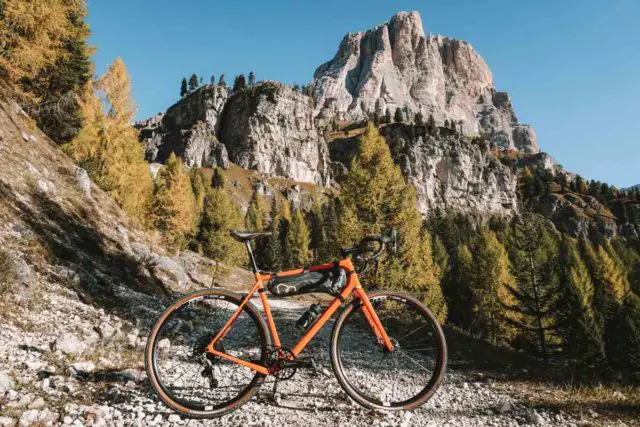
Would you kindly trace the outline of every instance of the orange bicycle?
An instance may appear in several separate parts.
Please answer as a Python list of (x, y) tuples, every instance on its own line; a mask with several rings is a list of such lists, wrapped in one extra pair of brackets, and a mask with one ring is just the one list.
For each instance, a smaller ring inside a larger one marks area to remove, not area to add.
[[(230, 235), (246, 245), (256, 281), (249, 293), (242, 295), (222, 289), (206, 289), (183, 297), (168, 308), (159, 318), (150, 333), (145, 353), (145, 364), (152, 387), (159, 398), (172, 409), (189, 416), (201, 418), (221, 416), (238, 408), (256, 393), (267, 375), (273, 375), (278, 380), (290, 379), (298, 368), (313, 368), (313, 362), (298, 357), (313, 338), (339, 308), (343, 306), (333, 328), (330, 344), (332, 366), (339, 383), (351, 398), (365, 407), (383, 410), (408, 410), (423, 404), (432, 396), (444, 376), (447, 354), (444, 335), (433, 314), (416, 298), (398, 292), (380, 291), (367, 294), (362, 288), (351, 257), (365, 268), (378, 260), (388, 243), (394, 251), (396, 244), (395, 230), (390, 236), (368, 236), (357, 247), (342, 249), (342, 260), (336, 262), (273, 274), (262, 272), (257, 267), (250, 242), (257, 237), (271, 235), (263, 232), (242, 232), (233, 230)], [(336, 296), (324, 310), (316, 303), (298, 320), (297, 325), (304, 333), (292, 350), (284, 348), (281, 344), (265, 290), (276, 296), (323, 292)], [(250, 299), (257, 293), (263, 306), (264, 318)]]

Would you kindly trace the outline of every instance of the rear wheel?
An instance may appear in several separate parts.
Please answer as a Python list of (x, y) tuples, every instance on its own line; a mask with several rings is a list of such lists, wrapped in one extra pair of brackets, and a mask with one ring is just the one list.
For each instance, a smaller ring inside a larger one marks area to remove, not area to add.
[[(162, 314), (151, 331), (145, 354), (145, 364), (152, 387), (160, 399), (171, 408), (190, 417), (218, 417), (238, 408), (257, 392), (265, 376), (250, 369), (207, 352), (206, 347), (238, 308), (242, 300), (240, 296), (224, 290), (207, 290), (188, 295), (176, 302)], [(254, 306), (247, 302), (225, 338), (216, 344), (218, 350), (243, 360), (266, 365), (270, 340), (264, 321)]]
[(443, 378), (446, 366), (447, 353), (444, 335), (433, 314), (418, 300), (408, 295), (392, 292), (377, 292), (368, 296), (383, 326), (394, 346), (394, 350), (390, 352), (378, 340), (363, 312), (362, 302), (358, 300), (345, 308), (336, 321), (331, 338), (331, 358), (336, 377), (349, 396), (362, 405), (373, 409), (394, 410), (405, 410), (414, 408), (423, 404), (433, 395)]

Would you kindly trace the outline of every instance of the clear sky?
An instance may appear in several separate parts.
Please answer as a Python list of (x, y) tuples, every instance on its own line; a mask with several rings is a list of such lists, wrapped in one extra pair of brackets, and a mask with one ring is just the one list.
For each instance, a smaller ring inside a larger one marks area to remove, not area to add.
[(419, 10), (426, 31), (468, 41), (480, 52), (493, 72), (497, 88), (510, 93), (520, 121), (534, 126), (542, 148), (569, 170), (622, 187), (640, 183), (640, 138), (638, 130), (640, 115), (640, 0), (551, 0), (519, 1), (507, 0), (391, 1), (387, 0), (251, 1), (220, 2), (208, 0), (89, 0), (89, 23), (93, 32), (92, 43), (97, 49), (95, 60), (99, 74), (119, 55), (123, 58), (132, 76), (134, 97), (139, 107), (137, 118), (143, 118), (164, 110), (178, 99), (180, 80), (194, 72), (207, 80), (224, 72), (229, 83), (237, 73), (254, 71), (258, 80), (269, 79), (302, 84), (310, 81), (316, 67), (332, 57), (345, 33), (363, 30), (385, 22), (398, 10)]

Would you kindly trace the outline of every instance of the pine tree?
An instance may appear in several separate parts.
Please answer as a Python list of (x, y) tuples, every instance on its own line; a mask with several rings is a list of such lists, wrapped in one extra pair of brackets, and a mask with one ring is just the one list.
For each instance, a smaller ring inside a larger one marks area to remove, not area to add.
[(317, 196), (314, 200), (310, 214), (311, 220), (309, 249), (313, 250), (313, 261), (318, 261), (320, 249), (325, 243), (324, 222), (322, 206)]
[[(266, 215), (266, 211), (264, 205), (264, 201), (261, 196), (254, 192), (247, 211), (245, 215), (245, 226), (247, 230), (254, 231), (264, 231), (266, 227), (266, 223), (265, 219)], [(253, 241), (254, 256), (260, 268), (264, 263), (265, 253), (266, 239), (262, 238), (259, 238)]]
[[(243, 245), (238, 242), (229, 235), (229, 230), (242, 227), (242, 215), (239, 207), (235, 205), (224, 189), (209, 188), (206, 194), (200, 232), (198, 239), (205, 255), (228, 266), (235, 265), (245, 265), (247, 260), (246, 250)], [(228, 271), (223, 265), (218, 265), (218, 270), (223, 272)]]
[(430, 114), (428, 119), (427, 122), (427, 129), (429, 133), (429, 134), (434, 135), (437, 129), (437, 126), (434, 118), (432, 114)]
[(295, 92), (300, 92), (300, 86), (296, 83), (294, 83), (292, 90)]
[(602, 245), (597, 247), (597, 252), (602, 270), (602, 278), (605, 295), (615, 303), (621, 303), (629, 290), (630, 286), (624, 273), (621, 269), (620, 261), (613, 256), (612, 257)]
[(212, 74), (210, 78), (210, 83), (211, 85), (215, 85), (216, 83), (216, 78), (214, 74)]
[(517, 302), (509, 308), (517, 317), (516, 323), (519, 329), (522, 345), (529, 347), (537, 353), (546, 363), (559, 342), (554, 325), (556, 320), (558, 296), (557, 266), (554, 260), (554, 254), (557, 253), (552, 237), (546, 229), (543, 217), (526, 212), (516, 218), (513, 225), (513, 231), (511, 243), (515, 253), (515, 259), (513, 263), (513, 274), (516, 278), (517, 286), (510, 288)]
[[(146, 222), (152, 190), (152, 179), (134, 128), (131, 125), (134, 113), (134, 105), (131, 95), (130, 79), (123, 61), (118, 58), (96, 84), (88, 84), (81, 105), (83, 120), (83, 127), (75, 138), (63, 147), (70, 156), (86, 169), (95, 183), (110, 194), (129, 215), (143, 223)], [(105, 97), (99, 100), (97, 93), (101, 94)], [(108, 112), (103, 110), (104, 105), (108, 105)]]
[(334, 197), (330, 196), (328, 201), (323, 207), (323, 220), (322, 224), (323, 234), (324, 241), (319, 245), (318, 252), (318, 262), (329, 262), (338, 254), (339, 246), (338, 242), (339, 238), (338, 232), (339, 228), (339, 221), (336, 210), (336, 202)]
[(249, 86), (253, 86), (255, 83), (255, 75), (253, 71), (250, 71), (248, 79), (249, 85)]
[(280, 221), (277, 200), (275, 196), (272, 199), (271, 207), (269, 216), (270, 220), (268, 228), (268, 231), (272, 233), (268, 238), (264, 248), (265, 252), (263, 257), (265, 265), (261, 266), (269, 271), (275, 272), (280, 271), (282, 265), (281, 260), (280, 229), (279, 230)]
[(235, 92), (243, 90), (246, 88), (246, 82), (245, 75), (243, 74), (239, 74), (241, 75), (236, 76), (234, 83), (233, 90)]
[(605, 355), (602, 331), (594, 315), (593, 302), (595, 287), (587, 267), (580, 255), (577, 245), (571, 238), (563, 236), (559, 250), (559, 257), (560, 275), (559, 280), (560, 302), (558, 320), (558, 331), (561, 338), (561, 350), (563, 355), (571, 361), (576, 361), (579, 367), (590, 367), (599, 365), (604, 359)]
[(293, 213), (287, 241), (290, 252), (290, 261), (292, 266), (297, 267), (308, 265), (309, 259), (309, 231), (301, 211), (300, 209), (295, 209), (294, 213)]
[(224, 87), (226, 86), (225, 78), (225, 74), (221, 74), (220, 78), (219, 79), (218, 84), (219, 86)]
[(199, 85), (203, 85), (204, 80), (202, 76), (200, 76), (199, 79)]
[(451, 120), (450, 125), (450, 129), (455, 133), (457, 132), (456, 125), (455, 121), (453, 120)]
[(189, 92), (191, 92), (195, 91), (198, 87), (198, 78), (196, 74), (192, 74), (189, 80), (188, 85)]
[(423, 123), (424, 119), (423, 114), (419, 111), (418, 111), (415, 116), (415, 122), (416, 126), (421, 126), (425, 123)]
[(215, 167), (213, 171), (212, 180), (211, 184), (213, 188), (224, 189), (225, 185), (225, 178), (223, 173), (220, 167)]
[(188, 92), (188, 87), (186, 78), (183, 78), (181, 84), (180, 93), (180, 97), (184, 97)]
[(509, 313), (507, 308), (514, 305), (515, 299), (509, 290), (514, 288), (515, 281), (510, 272), (510, 263), (506, 251), (493, 232), (483, 227), (480, 231), (472, 246), (473, 264), (469, 285), (471, 290), (471, 306), (472, 310), (471, 331), (487, 338), (493, 344), (510, 341), (514, 335), (513, 327), (509, 320), (513, 321), (517, 317)]
[(195, 235), (198, 221), (198, 210), (197, 201), (194, 195), (189, 177), (185, 171), (182, 160), (172, 153), (166, 163), (165, 167), (159, 172), (155, 182), (152, 207), (152, 216), (155, 227), (160, 231), (167, 245), (178, 250), (184, 249)]
[(387, 107), (385, 112), (384, 119), (384, 123), (389, 124), (391, 123), (392, 118), (391, 113), (389, 108)]
[(280, 205), (278, 216), (279, 218), (279, 237), (281, 252), (281, 268), (287, 270), (293, 267), (291, 247), (288, 242), (292, 219), (289, 203), (285, 202)]
[(397, 255), (387, 254), (381, 259), (380, 273), (372, 280), (380, 285), (415, 291), (420, 294), (441, 322), (446, 318), (446, 308), (438, 281), (439, 271), (432, 258), (430, 235), (422, 230), (422, 219), (417, 209), (415, 190), (412, 186), (406, 184), (398, 166), (394, 164), (387, 144), (374, 125), (370, 122), (360, 140), (358, 155), (354, 158), (349, 172), (342, 184), (340, 199), (344, 207), (340, 215), (341, 229), (340, 239), (354, 243), (366, 234), (378, 234), (390, 227), (396, 227), (401, 237)]
[(404, 121), (404, 117), (401, 109), (400, 108), (396, 108), (394, 115), (394, 121), (397, 123), (401, 123)]
[(206, 180), (202, 171), (198, 168), (195, 167), (190, 169), (189, 174), (192, 190), (196, 201), (197, 211), (198, 218), (201, 215), (204, 207), (204, 199), (206, 195), (207, 189)]

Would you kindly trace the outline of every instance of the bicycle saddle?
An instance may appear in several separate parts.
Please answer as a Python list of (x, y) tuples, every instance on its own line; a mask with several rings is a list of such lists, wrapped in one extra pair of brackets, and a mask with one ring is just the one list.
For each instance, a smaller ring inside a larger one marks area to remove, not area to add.
[(230, 230), (230, 235), (237, 240), (241, 242), (245, 242), (263, 236), (269, 236), (273, 234), (270, 232), (256, 232), (246, 231)]

